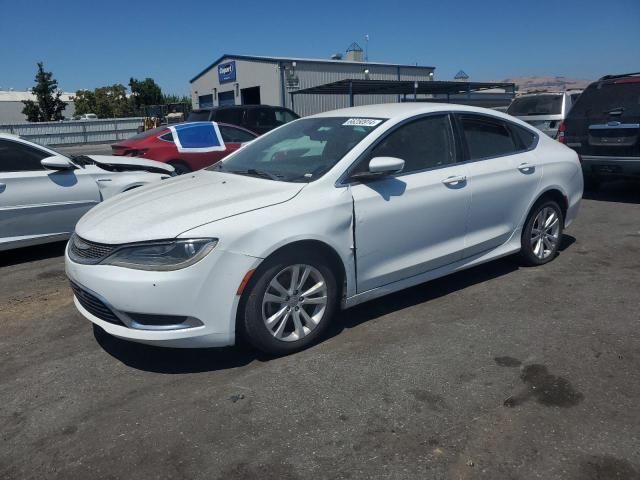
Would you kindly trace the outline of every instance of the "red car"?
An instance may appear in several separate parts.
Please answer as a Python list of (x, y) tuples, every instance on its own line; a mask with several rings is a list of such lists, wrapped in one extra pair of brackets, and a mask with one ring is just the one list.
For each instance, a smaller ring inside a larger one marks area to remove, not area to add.
[(236, 126), (218, 123), (218, 126), (227, 150), (202, 153), (181, 153), (174, 142), (172, 133), (166, 126), (148, 130), (128, 139), (111, 145), (113, 155), (138, 157), (150, 159), (170, 164), (175, 168), (177, 174), (183, 174), (209, 166), (217, 162), (236, 150), (244, 143), (252, 141), (258, 136), (250, 131)]

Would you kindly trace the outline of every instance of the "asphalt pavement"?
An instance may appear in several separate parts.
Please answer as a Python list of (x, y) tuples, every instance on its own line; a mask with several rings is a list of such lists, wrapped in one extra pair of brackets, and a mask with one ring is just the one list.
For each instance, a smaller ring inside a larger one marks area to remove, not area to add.
[(524, 268), (511, 257), (412, 288), (343, 312), (324, 343), (289, 357), (270, 359), (244, 348), (193, 350), (167, 350), (120, 341), (95, 329), (75, 311), (63, 268), (62, 243), (0, 254), (0, 479), (90, 479), (140, 478), (255, 479), (363, 478), (639, 480), (640, 476), (640, 189), (637, 184), (618, 182), (584, 201), (577, 222), (566, 231), (560, 256), (544, 267)]

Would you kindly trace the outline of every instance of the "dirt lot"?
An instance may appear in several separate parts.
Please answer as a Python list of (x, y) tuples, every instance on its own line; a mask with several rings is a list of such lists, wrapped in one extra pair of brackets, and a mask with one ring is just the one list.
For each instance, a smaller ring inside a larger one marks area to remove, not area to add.
[(578, 221), (567, 231), (559, 258), (542, 268), (522, 268), (510, 258), (431, 282), (344, 312), (328, 341), (297, 355), (271, 360), (241, 349), (183, 351), (158, 349), (122, 342), (95, 331), (74, 310), (62, 263), (63, 244), (0, 253), (0, 479), (172, 478), (216, 478), (305, 479), (309, 478), (594, 479), (640, 479), (640, 187), (618, 182), (584, 203)]

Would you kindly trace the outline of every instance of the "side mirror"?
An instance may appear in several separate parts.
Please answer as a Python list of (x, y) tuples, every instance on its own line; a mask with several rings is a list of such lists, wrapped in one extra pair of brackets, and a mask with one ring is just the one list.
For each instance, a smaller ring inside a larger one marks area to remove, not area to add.
[(369, 161), (368, 171), (362, 172), (352, 175), (352, 178), (359, 180), (375, 179), (383, 176), (401, 172), (404, 169), (405, 161), (399, 158), (391, 157), (375, 157)]
[(61, 155), (55, 155), (41, 160), (41, 165), (47, 169), (56, 170), (71, 170), (76, 168), (74, 164), (67, 158)]

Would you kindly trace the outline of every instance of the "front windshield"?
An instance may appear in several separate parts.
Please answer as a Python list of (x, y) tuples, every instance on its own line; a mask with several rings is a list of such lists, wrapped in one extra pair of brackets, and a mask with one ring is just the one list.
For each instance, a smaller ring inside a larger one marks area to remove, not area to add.
[(231, 156), (208, 169), (247, 175), (259, 176), (276, 180), (310, 182), (320, 178), (361, 141), (381, 124), (385, 120), (373, 118), (321, 117), (297, 120), (253, 141)]

